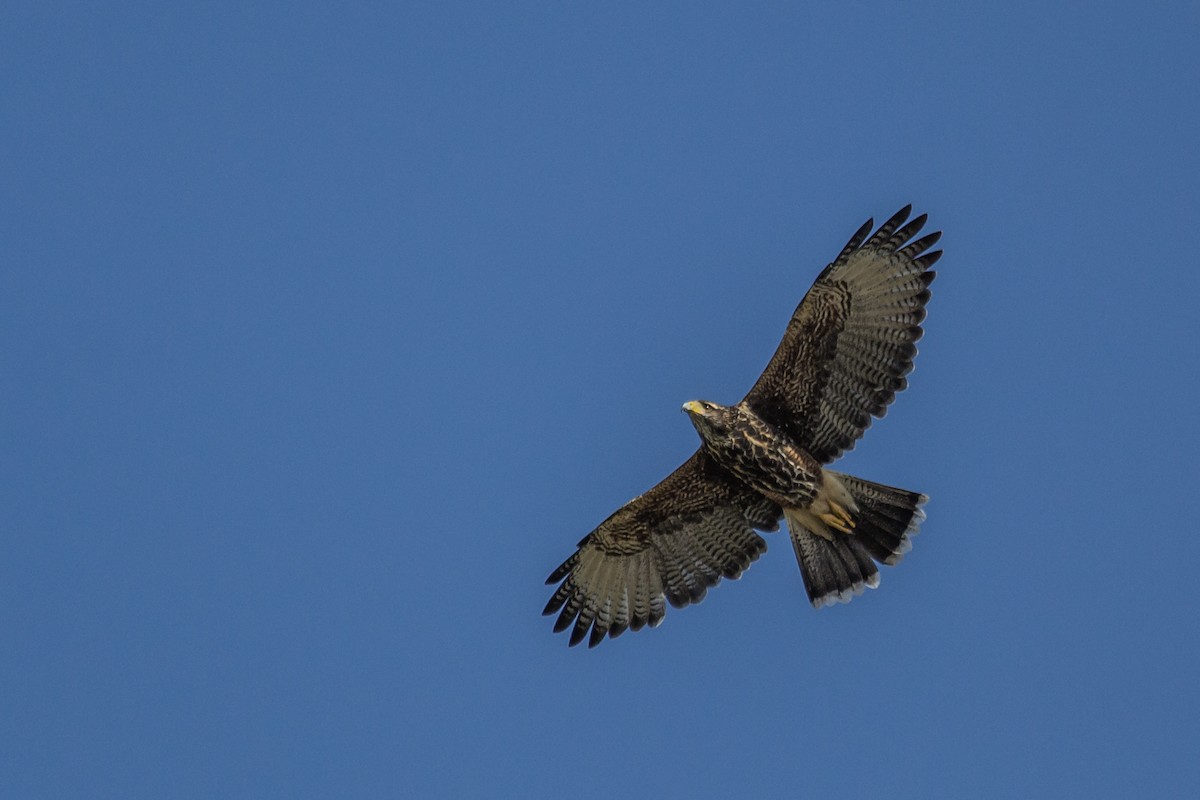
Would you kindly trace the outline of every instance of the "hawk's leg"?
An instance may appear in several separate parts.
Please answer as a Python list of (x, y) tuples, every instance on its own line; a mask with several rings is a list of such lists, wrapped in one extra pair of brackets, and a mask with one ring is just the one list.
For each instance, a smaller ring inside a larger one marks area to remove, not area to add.
[(842, 506), (832, 499), (827, 499), (830, 511), (819, 515), (819, 517), (826, 525), (843, 533), (850, 534), (855, 526), (854, 520), (850, 513)]

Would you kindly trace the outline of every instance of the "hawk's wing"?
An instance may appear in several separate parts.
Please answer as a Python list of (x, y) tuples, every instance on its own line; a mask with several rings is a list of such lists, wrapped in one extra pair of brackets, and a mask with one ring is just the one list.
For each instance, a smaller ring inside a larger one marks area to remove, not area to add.
[(767, 547), (753, 529), (776, 530), (781, 508), (740, 484), (701, 450), (653, 488), (623, 506), (578, 544), (579, 549), (548, 577), (547, 585), (561, 582), (542, 613), (560, 612), (554, 628), (556, 632), (572, 627), (570, 643), (573, 647), (587, 636), (592, 647), (606, 636), (615, 637), (629, 628), (637, 630), (647, 624), (657, 626), (665, 614), (664, 598), (677, 608), (699, 601), (722, 577), (737, 578)]
[(942, 251), (924, 252), (940, 239), (940, 231), (912, 241), (927, 220), (924, 214), (905, 224), (912, 207), (907, 205), (867, 239), (874, 221), (868, 220), (849, 241), (836, 260), (824, 269), (795, 311), (777, 351), (744, 401), (765, 419), (788, 433), (799, 445), (822, 463), (829, 463), (854, 444), (875, 417), (882, 417), (897, 393), (908, 385), (904, 376), (911, 372), (934, 274), (930, 269)]

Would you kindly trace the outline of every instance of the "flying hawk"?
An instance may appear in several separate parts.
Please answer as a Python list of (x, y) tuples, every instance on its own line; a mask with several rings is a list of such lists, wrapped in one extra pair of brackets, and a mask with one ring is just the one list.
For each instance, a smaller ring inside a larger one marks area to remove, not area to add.
[(546, 584), (559, 584), (542, 613), (558, 615), (554, 631), (570, 630), (571, 647), (587, 638), (589, 645), (663, 621), (666, 601), (677, 608), (700, 601), (722, 577), (737, 579), (767, 547), (755, 530), (776, 531), (781, 514), (786, 520), (807, 593), (814, 607), (847, 601), (880, 583), (876, 563), (898, 564), (924, 516), (925, 495), (868, 481), (825, 468), (853, 446), (875, 417), (882, 417), (912, 369), (939, 250), (929, 251), (942, 235), (938, 231), (914, 240), (928, 218), (923, 214), (907, 222), (912, 207), (907, 205), (872, 234), (873, 220), (867, 221), (819, 276), (794, 313), (776, 353), (745, 399), (732, 407), (699, 400), (683, 404), (703, 443), (696, 453), (655, 487), (624, 505), (579, 542), (578, 550), (550, 574)]

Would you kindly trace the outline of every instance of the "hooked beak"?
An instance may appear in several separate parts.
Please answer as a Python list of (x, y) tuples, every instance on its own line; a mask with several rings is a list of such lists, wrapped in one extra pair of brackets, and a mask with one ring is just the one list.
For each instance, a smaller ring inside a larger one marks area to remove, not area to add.
[(683, 404), (682, 409), (683, 411), (693, 415), (703, 416), (703, 409), (698, 401), (692, 400)]

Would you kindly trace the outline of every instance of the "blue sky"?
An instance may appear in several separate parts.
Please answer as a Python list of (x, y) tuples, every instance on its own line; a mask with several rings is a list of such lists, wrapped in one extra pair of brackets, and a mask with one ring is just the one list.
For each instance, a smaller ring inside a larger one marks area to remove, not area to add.
[[(1186, 4), (653, 4), (389, 4), (8, 4), (0, 12), (0, 449), (0, 793), (7, 797), (853, 796), (1192, 796), (1200, 787), (1197, 489), (1197, 252), (1200, 12)], [(910, 387), (841, 465), (848, 472), (930, 493), (929, 517), (911, 555), (855, 603), (817, 612), (808, 607), (790, 545), (778, 534), (752, 570), (661, 625), (587, 651), (550, 632), (543, 578), (612, 509), (655, 483), (697, 446), (679, 403), (695, 396), (732, 403), (752, 384), (813, 277), (868, 215), (880, 220), (910, 201), (946, 234), (925, 337)]]

